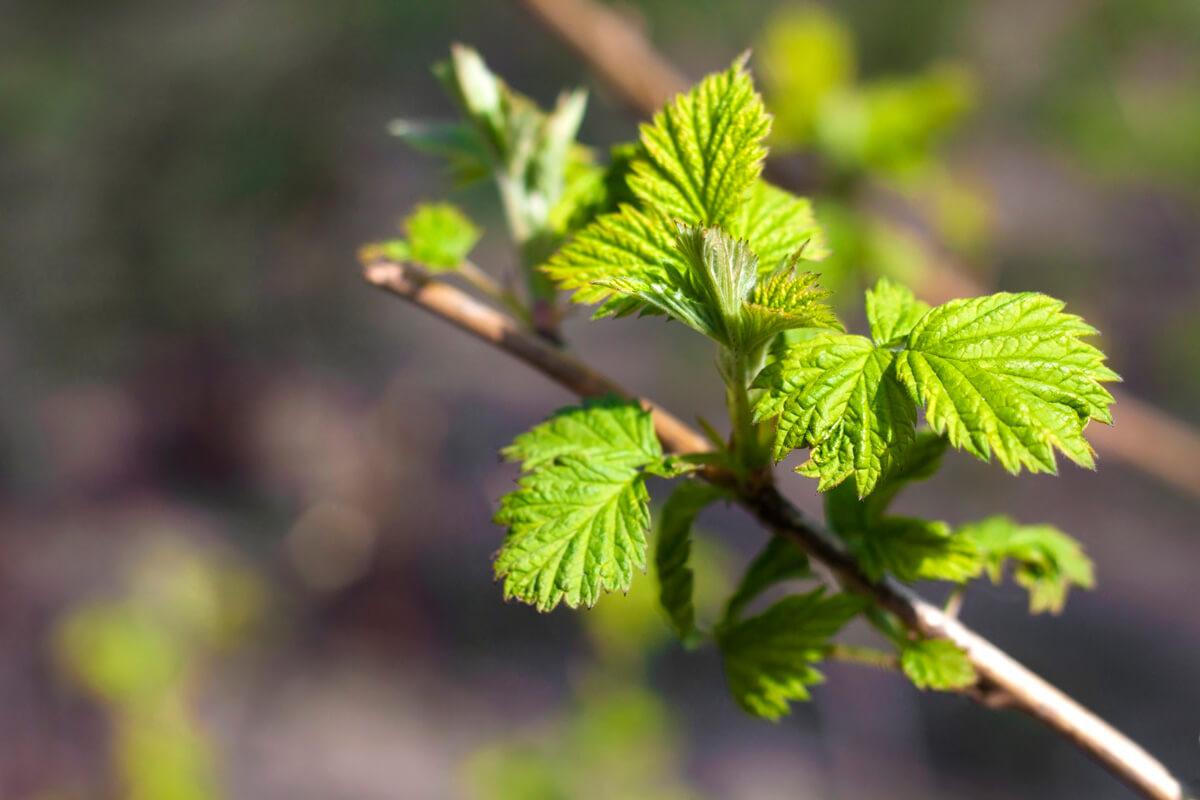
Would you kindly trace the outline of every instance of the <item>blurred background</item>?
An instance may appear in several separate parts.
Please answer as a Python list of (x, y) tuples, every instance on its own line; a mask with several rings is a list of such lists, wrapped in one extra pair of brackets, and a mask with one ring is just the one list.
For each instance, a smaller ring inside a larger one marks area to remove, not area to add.
[[(1133, 795), (1063, 741), (1017, 714), (989, 712), (958, 696), (918, 692), (897, 676), (831, 664), (825, 686), (776, 726), (743, 716), (729, 696), (714, 653), (683, 654), (658, 618), (649, 580), (587, 612), (546, 615), (503, 601), (489, 569), (503, 532), (488, 520), (514, 475), (495, 451), (569, 398), (561, 389), (361, 281), (354, 251), (365, 241), (387, 237), (416, 203), (449, 197), (487, 231), (474, 260), (500, 275), (514, 262), (491, 186), (454, 190), (436, 162), (386, 135), (391, 118), (449, 118), (454, 111), (428, 70), (456, 40), (471, 44), (514, 86), (546, 104), (565, 86), (593, 88), (581, 140), (601, 148), (636, 136), (636, 118), (518, 4), (496, 0), (406, 0), (51, 3), (3, 0), (0, 36), (0, 799), (110, 799), (637, 798), (1125, 798)], [(814, 202), (837, 251), (826, 270), (857, 325), (862, 286), (876, 274), (917, 275), (923, 256), (863, 211), (866, 180), (920, 207), (943, 251), (990, 289), (1037, 289), (1061, 297), (1104, 332), (1102, 345), (1131, 392), (1200, 427), (1200, 4), (1192, 0), (832, 1), (821, 7), (760, 0), (645, 0), (616, 6), (694, 79), (748, 48), (777, 117), (776, 147), (825, 164)], [(1019, 588), (978, 586), (966, 600), (966, 622), (1156, 753), (1184, 781), (1200, 782), (1200, 625), (1195, 574), (1200, 562), (1197, 498), (1108, 458), (1095, 474), (1066, 465), (1059, 477), (1006, 477), (1000, 469), (954, 454), (940, 476), (904, 496), (905, 510), (958, 523), (999, 512), (1056, 524), (1081, 540), (1097, 564), (1098, 590), (1073, 593), (1063, 615), (1029, 617)], [(565, 327), (573, 348), (624, 383), (688, 417), (722, 418), (722, 394), (708, 344), (682, 327), (635, 319), (591, 324), (579, 313)], [(715, 596), (764, 539), (742, 514), (720, 510), (702, 517), (700, 587)], [(820, 509), (807, 481), (783, 474), (783, 486), (805, 509)]]

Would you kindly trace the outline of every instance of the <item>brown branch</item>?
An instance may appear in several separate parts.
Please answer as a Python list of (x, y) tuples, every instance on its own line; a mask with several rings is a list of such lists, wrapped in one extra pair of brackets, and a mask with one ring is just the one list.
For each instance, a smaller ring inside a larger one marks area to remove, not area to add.
[[(627, 105), (643, 116), (650, 116), (669, 98), (687, 89), (691, 83), (684, 74), (656, 51), (644, 34), (615, 11), (590, 0), (515, 0), (560, 39), (567, 43)], [(1116, 402), (1113, 411), (1115, 427), (1093, 426), (1092, 438), (1100, 454), (1120, 460), (1195, 498), (1200, 498), (1200, 434), (1193, 427), (1119, 389), (1111, 389)], [(924, 236), (914, 235), (913, 239), (926, 255), (922, 273), (912, 286), (919, 295), (932, 303), (983, 294), (987, 292), (943, 251)], [(912, 215), (898, 212), (903, 199), (885, 196), (874, 212), (890, 225), (902, 225), (895, 218)], [(767, 175), (774, 182), (795, 187), (795, 178), (776, 162), (768, 162)]]
[[(783, 498), (773, 486), (766, 484), (739, 490), (739, 503), (770, 530), (784, 536), (831, 569), (845, 587), (872, 597), (882, 607), (897, 615), (909, 628), (925, 636), (948, 639), (963, 648), (982, 680), (974, 696), (987, 706), (1002, 705), (1022, 710), (1079, 747), (1134, 789), (1153, 800), (1182, 800), (1182, 787), (1161, 764), (1126, 737), (960, 623), (894, 580), (870, 581), (834, 535)], [(374, 262), (363, 270), (367, 281), (406, 300), (532, 366), (558, 384), (586, 398), (614, 393), (627, 398), (632, 396), (612, 380), (538, 338), (522, 331), (515, 322), (452, 286), (433, 280), (410, 268), (392, 262)], [(655, 404), (645, 403), (652, 410), (656, 430), (666, 450), (683, 453), (709, 450), (707, 439)], [(727, 473), (710, 468), (703, 477), (728, 485)]]

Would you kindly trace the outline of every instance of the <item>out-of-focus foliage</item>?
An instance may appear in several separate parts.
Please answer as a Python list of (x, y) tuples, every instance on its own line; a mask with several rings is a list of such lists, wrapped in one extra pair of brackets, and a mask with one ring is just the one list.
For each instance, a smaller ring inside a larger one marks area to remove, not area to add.
[(65, 674), (106, 709), (114, 743), (116, 793), (126, 800), (216, 800), (219, 796), (216, 748), (201, 724), (193, 706), (208, 661), (242, 641), (263, 613), (264, 589), (255, 574), (225, 558), (167, 538), (154, 544), (136, 561), (122, 589), (110, 597), (99, 597), (81, 604), (60, 621), (55, 637), (57, 659)]
[(1038, 87), (1034, 103), (1040, 117), (1072, 155), (1092, 169), (1116, 178), (1150, 178), (1172, 182), (1194, 180), (1200, 173), (1200, 55), (1200, 6), (1193, 2), (1173, 0), (1104, 0), (1088, 4), (1075, 24), (1068, 26), (1055, 46), (1052, 79)]
[(928, 166), (932, 148), (976, 103), (974, 81), (962, 66), (943, 63), (935, 64), (918, 75), (858, 83), (855, 46), (848, 30), (836, 17), (816, 5), (786, 6), (766, 22), (759, 52), (765, 94), (776, 119), (772, 142), (778, 149), (813, 148), (844, 171), (876, 170), (901, 176)]
[(834, 288), (848, 275), (863, 273), (914, 281), (924, 274), (929, 254), (910, 234), (865, 207), (858, 193), (866, 180), (882, 182), (924, 210), (928, 225), (951, 251), (977, 256), (990, 232), (990, 208), (985, 194), (972, 178), (955, 174), (941, 162), (940, 145), (979, 103), (976, 81), (963, 63), (938, 61), (913, 74), (860, 79), (856, 47), (848, 25), (818, 4), (783, 5), (767, 22), (756, 53), (768, 105), (775, 118), (771, 144), (780, 151), (801, 151), (816, 159), (825, 188), (816, 198), (816, 212), (828, 235), (832, 254), (822, 266), (823, 285)]
[(419, 205), (400, 225), (407, 238), (387, 240), (365, 245), (360, 252), (360, 259), (366, 262), (378, 257), (399, 262), (411, 261), (433, 272), (441, 272), (458, 268), (478, 241), (481, 233), (468, 217), (453, 205), (444, 202)]
[[(682, 743), (669, 707), (645, 683), (650, 656), (674, 637), (651, 584), (656, 580), (653, 568), (650, 573), (636, 572), (628, 594), (608, 596), (607, 601), (580, 613), (594, 655), (565, 709), (535, 723), (514, 735), (508, 734), (472, 753), (463, 766), (465, 794), (473, 800), (606, 800), (619, 797), (634, 800), (697, 800), (701, 797), (683, 779)], [(695, 601), (700, 620), (714, 619), (729, 582), (722, 569), (729, 556), (705, 537), (695, 537), (689, 564), (696, 575)]]
[(479, 800), (672, 800), (700, 800), (683, 780), (678, 737), (666, 706), (651, 690), (636, 686), (608, 685), (600, 678), (583, 687), (567, 714), (473, 754), (464, 769), (467, 796)]

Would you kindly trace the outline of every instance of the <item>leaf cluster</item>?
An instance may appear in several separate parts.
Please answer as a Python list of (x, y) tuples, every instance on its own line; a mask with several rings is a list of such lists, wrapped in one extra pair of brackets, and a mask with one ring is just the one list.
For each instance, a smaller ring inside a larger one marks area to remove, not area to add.
[(1111, 423), (1111, 396), (1102, 384), (1118, 378), (1104, 363), (1104, 354), (1084, 340), (1097, 332), (1078, 317), (1062, 312), (1063, 302), (1035, 293), (1002, 293), (929, 307), (906, 290), (883, 278), (867, 296), (867, 312), (872, 338), (831, 332), (785, 347), (754, 383), (764, 393), (756, 408), (757, 419), (779, 418), (774, 456), (779, 460), (794, 448), (809, 447), (811, 457), (798, 471), (820, 480), (820, 489), (828, 489), (852, 477), (859, 496), (869, 495), (891, 462), (915, 442), (918, 407), (935, 432), (947, 434), (951, 444), (987, 461), (994, 455), (1008, 471), (1056, 472), (1056, 450), (1082, 466), (1094, 467), (1093, 451), (1083, 434), (1089, 420)]
[[(596, 315), (665, 314), (718, 343), (733, 429), (728, 445), (709, 427), (717, 453), (665, 456), (648, 411), (636, 402), (609, 397), (562, 409), (503, 449), (504, 459), (521, 464), (516, 488), (502, 498), (494, 520), (508, 529), (494, 565), (505, 595), (543, 610), (594, 605), (603, 593), (628, 591), (637, 571), (644, 571), (651, 520), (648, 478), (677, 479), (702, 464), (718, 465), (733, 476), (728, 487), (686, 478), (662, 506), (653, 556), (660, 604), (668, 624), (688, 648), (712, 642), (721, 652), (734, 699), (749, 712), (775, 720), (822, 679), (819, 664), (842, 651), (832, 638), (860, 615), (881, 631), (896, 653), (877, 653), (921, 688), (962, 689), (977, 681), (969, 656), (950, 642), (913, 639), (893, 616), (864, 596), (821, 587), (806, 555), (784, 539), (773, 536), (749, 564), (716, 621), (697, 619), (692, 527), (708, 506), (736, 498), (749, 479), (769, 481), (769, 449), (777, 461), (799, 448), (809, 452), (798, 472), (820, 481), (828, 522), (870, 580), (941, 580), (962, 587), (983, 574), (998, 582), (1007, 569), (1029, 593), (1031, 611), (1060, 611), (1071, 586), (1091, 587), (1093, 568), (1078, 543), (1048, 525), (1021, 525), (1001, 516), (961, 526), (888, 513), (902, 488), (933, 476), (950, 446), (1016, 471), (1054, 472), (1058, 452), (1089, 468), (1094, 460), (1084, 432), (1089, 421), (1111, 422), (1105, 382), (1118, 379), (1087, 339), (1096, 332), (1056, 300), (1036, 293), (1002, 293), (930, 306), (885, 278), (865, 295), (869, 337), (845, 332), (807, 266), (827, 251), (809, 203), (763, 181), (761, 173), (771, 121), (741, 58), (673, 100), (640, 130), (639, 142), (614, 148), (608, 168), (598, 167), (574, 141), (585, 101), (581, 92), (564, 94), (549, 112), (507, 87), (467, 48), (456, 47), (438, 73), (464, 112), (463, 122), (439, 126), (399, 123), (395, 131), (417, 146), (443, 153), (460, 179), (490, 175), (499, 185), (514, 239), (529, 260), (548, 245), (541, 277), (573, 292), (574, 302), (599, 304)], [(427, 204), (404, 221), (404, 238), (376, 244), (378, 252), (438, 270), (460, 268), (480, 232), (453, 206)]]

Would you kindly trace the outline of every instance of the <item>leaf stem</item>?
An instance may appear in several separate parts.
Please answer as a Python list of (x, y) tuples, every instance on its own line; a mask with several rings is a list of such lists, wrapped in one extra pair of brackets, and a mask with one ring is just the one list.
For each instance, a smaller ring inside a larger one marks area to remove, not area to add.
[(532, 326), (532, 319), (529, 310), (515, 293), (503, 287), (489, 275), (472, 262), (465, 259), (458, 267), (457, 271), (467, 283), (512, 313), (525, 324)]
[(722, 349), (719, 361), (727, 389), (727, 400), (732, 426), (730, 449), (736, 456), (737, 462), (748, 474), (769, 466), (769, 452), (763, 441), (762, 427), (754, 422), (750, 384), (762, 365), (765, 349), (761, 347), (751, 351), (739, 351)]
[(535, 332), (552, 342), (560, 343), (555, 289), (552, 281), (538, 269), (554, 248), (554, 238), (543, 219), (534, 219), (535, 216), (544, 216), (548, 209), (540, 213), (530, 207), (535, 205), (519, 179), (499, 171), (495, 176), (509, 232), (520, 253), (520, 270), (530, 298), (529, 312), (525, 319)]
[(896, 670), (900, 668), (899, 659), (893, 654), (872, 648), (836, 643), (831, 645), (827, 654), (828, 658), (841, 661), (861, 664), (883, 669)]

